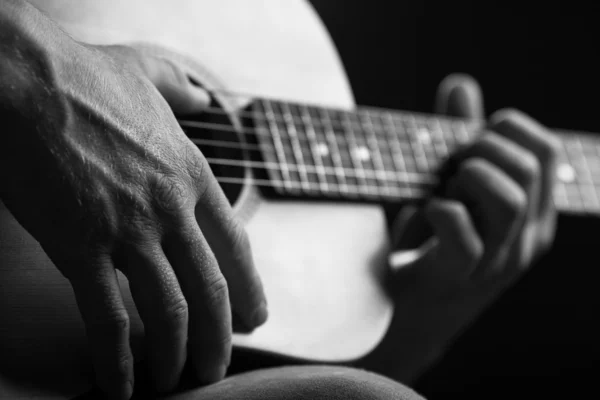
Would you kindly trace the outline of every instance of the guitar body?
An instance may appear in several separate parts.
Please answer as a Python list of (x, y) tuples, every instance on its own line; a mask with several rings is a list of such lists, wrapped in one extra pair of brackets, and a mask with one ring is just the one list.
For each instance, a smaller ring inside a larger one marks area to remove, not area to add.
[[(316, 361), (346, 361), (363, 356), (377, 345), (387, 330), (392, 314), (392, 302), (385, 296), (381, 281), (387, 265), (388, 241), (383, 211), (378, 206), (346, 203), (286, 201), (266, 198), (254, 187), (250, 175), (245, 189), (234, 206), (249, 233), (256, 264), (263, 281), (269, 303), (270, 318), (266, 324), (249, 335), (235, 334), (233, 345)], [(82, 0), (31, 0), (76, 39), (97, 44), (144, 42), (152, 45), (145, 48), (179, 60), (209, 88), (343, 108), (354, 107), (351, 91), (338, 55), (324, 27), (311, 7), (303, 1), (236, 1)], [(84, 330), (69, 283), (50, 262), (37, 243), (14, 219), (0, 202), (0, 398), (67, 398), (87, 391), (92, 384)], [(141, 357), (139, 341), (144, 331), (124, 277), (120, 275), (123, 290), (131, 316), (134, 355)], [(246, 103), (241, 99), (223, 97), (220, 104), (233, 115)]]

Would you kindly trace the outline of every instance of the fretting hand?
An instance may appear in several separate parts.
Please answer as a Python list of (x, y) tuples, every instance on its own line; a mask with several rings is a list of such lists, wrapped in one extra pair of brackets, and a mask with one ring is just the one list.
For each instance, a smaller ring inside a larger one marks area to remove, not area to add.
[[(547, 129), (523, 113), (513, 110), (502, 110), (493, 115), (477, 139), (455, 155), (457, 167), (448, 180), (441, 196), (431, 199), (421, 209), (411, 206), (405, 207), (394, 225), (393, 240), (394, 250), (421, 248), (423, 252), (419, 258), (394, 271), (391, 288), (396, 306), (394, 320), (382, 347), (390, 356), (379, 353), (380, 360), (384, 356), (385, 371), (404, 381), (412, 380), (437, 357), (457, 334), (467, 326), (551, 244), (555, 233), (556, 214), (552, 199), (556, 165), (557, 142)], [(457, 75), (448, 78), (441, 84), (436, 105), (438, 112), (459, 117), (483, 119), (483, 106), (479, 87), (471, 78)]]
[(129, 343), (129, 320), (117, 279), (116, 268), (127, 276), (136, 306), (144, 322), (149, 362), (158, 391), (169, 391), (178, 383), (188, 352), (200, 378), (206, 384), (223, 378), (231, 353), (231, 308), (250, 329), (259, 326), (268, 317), (262, 286), (254, 266), (248, 240), (200, 150), (187, 139), (171, 111), (183, 113), (198, 111), (208, 103), (207, 93), (191, 84), (182, 68), (167, 61), (143, 55), (132, 48), (91, 46), (73, 41), (42, 14), (24, 2), (12, 1), (0, 6), (0, 28), (3, 46), (0, 64), (0, 107), (6, 127), (11, 126), (1, 139), (2, 200), (20, 223), (36, 238), (57, 267), (71, 283), (87, 330), (98, 385), (114, 398), (128, 398), (132, 392), (134, 364)]

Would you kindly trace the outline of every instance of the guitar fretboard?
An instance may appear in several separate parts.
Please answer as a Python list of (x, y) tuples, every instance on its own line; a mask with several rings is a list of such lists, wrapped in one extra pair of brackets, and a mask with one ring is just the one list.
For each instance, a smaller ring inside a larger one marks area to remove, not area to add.
[[(258, 98), (252, 105), (253, 122), (267, 171), (273, 188), (282, 194), (389, 201), (424, 198), (437, 182), (437, 171), (440, 165), (456, 148), (473, 140), (478, 134), (479, 122), (422, 114), (370, 108), (348, 111)], [(562, 142), (554, 198), (557, 209), (574, 212), (600, 212), (600, 140), (590, 134), (580, 132), (554, 131)]]

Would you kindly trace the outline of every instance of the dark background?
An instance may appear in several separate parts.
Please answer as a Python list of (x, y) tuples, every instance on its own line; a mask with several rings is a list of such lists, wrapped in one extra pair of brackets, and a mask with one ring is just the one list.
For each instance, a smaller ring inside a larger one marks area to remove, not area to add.
[[(435, 88), (448, 73), (463, 72), (473, 75), (482, 85), (488, 112), (507, 106), (519, 108), (551, 127), (600, 132), (599, 93), (600, 3), (562, 2), (531, 4), (489, 1), (344, 1), (310, 0), (331, 33), (346, 68), (358, 104), (419, 111), (432, 111)], [(459, 339), (447, 356), (417, 383), (416, 389), (429, 398), (574, 398), (596, 392), (595, 382), (600, 371), (600, 330), (598, 322), (600, 311), (598, 246), (600, 227), (598, 217), (561, 214), (555, 246), (530, 272)]]

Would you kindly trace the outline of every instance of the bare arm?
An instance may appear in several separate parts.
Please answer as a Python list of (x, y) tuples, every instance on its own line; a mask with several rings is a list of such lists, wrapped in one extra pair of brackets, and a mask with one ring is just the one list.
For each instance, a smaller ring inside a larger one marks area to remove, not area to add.
[(181, 69), (163, 60), (150, 59), (124, 46), (88, 46), (73, 40), (48, 18), (24, 1), (11, 0), (0, 3), (0, 111), (5, 122), (0, 139), (0, 196), (12, 214), (35, 237), (63, 275), (70, 281), (89, 336), (98, 385), (114, 397), (129, 398), (133, 384), (133, 361), (129, 343), (129, 317), (123, 303), (115, 269), (119, 269), (127, 276), (136, 305), (145, 325), (149, 359), (157, 390), (168, 391), (176, 386), (189, 353), (199, 377), (205, 384), (222, 378), (227, 368), (231, 349), (231, 308), (251, 328), (262, 324), (268, 316), (262, 286), (256, 272), (246, 234), (233, 215), (232, 210), (199, 149), (187, 139), (173, 115), (172, 106), (186, 112), (200, 109), (206, 102), (206, 93), (190, 85)]

